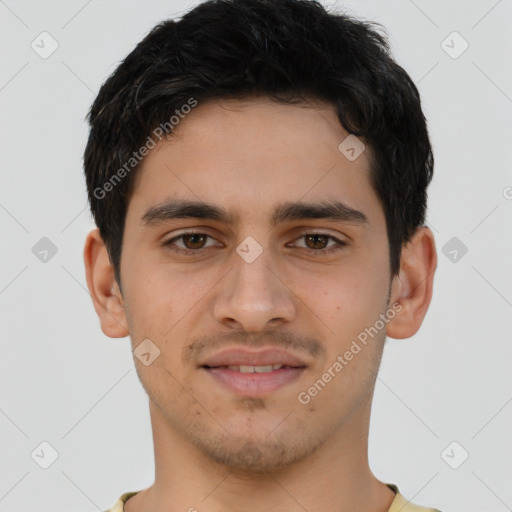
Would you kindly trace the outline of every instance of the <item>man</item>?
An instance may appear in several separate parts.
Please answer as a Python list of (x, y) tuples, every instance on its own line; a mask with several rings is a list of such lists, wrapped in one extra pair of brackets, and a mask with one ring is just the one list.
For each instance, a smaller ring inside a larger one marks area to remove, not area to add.
[(98, 227), (87, 236), (84, 254), (88, 286), (104, 333), (112, 338), (130, 336), (138, 375), (148, 395), (155, 450), (155, 482), (150, 488), (123, 493), (111, 512), (347, 511), (433, 511), (408, 502), (395, 485), (377, 480), (368, 465), (368, 437), (371, 402), (386, 335), (404, 339), (418, 332), (430, 303), (437, 258), (433, 233), (425, 226), (426, 190), (432, 177), (433, 156), (417, 90), (407, 73), (390, 58), (386, 41), (371, 24), (326, 11), (320, 4), (306, 0), (223, 0), (201, 3), (177, 22), (171, 20), (156, 26), (122, 63), (102, 87), (90, 111), (91, 130), (84, 161), (90, 204)]

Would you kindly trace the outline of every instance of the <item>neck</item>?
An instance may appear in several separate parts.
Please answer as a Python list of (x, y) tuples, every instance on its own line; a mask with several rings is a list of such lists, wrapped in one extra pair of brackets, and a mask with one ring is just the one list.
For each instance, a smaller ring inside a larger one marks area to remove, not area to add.
[(310, 512), (328, 510), (343, 512), (358, 510), (377, 512), (387, 512), (395, 496), (394, 492), (382, 482), (376, 479), (369, 468), (367, 455), (369, 419), (371, 399), (358, 409), (347, 422), (310, 456), (289, 466), (266, 472), (255, 472), (223, 466), (213, 461), (171, 427), (156, 405), (150, 402), (155, 454), (155, 482), (151, 487), (142, 491), (128, 500), (125, 505), (125, 512), (167, 512), (177, 510), (195, 512), (228, 512), (238, 510), (250, 510), (254, 512)]

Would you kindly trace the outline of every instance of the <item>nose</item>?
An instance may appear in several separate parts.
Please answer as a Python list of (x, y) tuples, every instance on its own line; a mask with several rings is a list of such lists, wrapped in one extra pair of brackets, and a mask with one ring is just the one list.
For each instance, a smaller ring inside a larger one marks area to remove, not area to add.
[(270, 251), (266, 249), (252, 262), (247, 261), (237, 253), (233, 254), (233, 268), (227, 274), (224, 280), (220, 283), (222, 287), (215, 298), (214, 315), (217, 321), (233, 329), (241, 329), (247, 331), (262, 331), (272, 322), (290, 323), (296, 315), (296, 306), (294, 294), (286, 282), (285, 276), (280, 274), (270, 255)]

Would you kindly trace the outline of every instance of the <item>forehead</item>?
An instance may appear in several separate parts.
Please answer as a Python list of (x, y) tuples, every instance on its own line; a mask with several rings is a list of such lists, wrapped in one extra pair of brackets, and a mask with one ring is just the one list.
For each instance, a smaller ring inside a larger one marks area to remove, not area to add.
[(245, 159), (249, 153), (258, 152), (262, 162), (267, 158), (289, 159), (292, 152), (298, 156), (308, 152), (310, 157), (314, 146), (320, 154), (318, 143), (333, 152), (338, 150), (337, 140), (345, 138), (348, 134), (341, 126), (337, 118), (334, 106), (328, 103), (313, 99), (309, 99), (304, 102), (293, 104), (278, 102), (265, 96), (259, 96), (241, 100), (223, 99), (216, 101), (211, 100), (198, 106), (180, 121), (173, 131), (172, 138), (177, 139), (186, 151), (193, 145), (198, 155), (208, 152), (210, 156), (214, 155), (225, 160)]
[[(200, 104), (182, 118), (169, 137), (160, 141), (143, 160), (141, 167), (137, 172), (132, 199), (142, 207), (154, 206), (173, 196), (228, 206), (234, 212), (251, 206), (253, 214), (258, 209), (270, 211), (275, 204), (290, 201), (339, 200), (348, 206), (360, 210), (375, 208), (379, 202), (370, 184), (371, 149), (367, 147), (353, 162), (340, 151), (339, 146), (349, 135), (340, 124), (334, 106), (317, 100), (299, 104), (279, 103), (265, 97), (254, 97), (246, 100), (217, 100)], [(364, 208), (363, 203), (374, 202)]]

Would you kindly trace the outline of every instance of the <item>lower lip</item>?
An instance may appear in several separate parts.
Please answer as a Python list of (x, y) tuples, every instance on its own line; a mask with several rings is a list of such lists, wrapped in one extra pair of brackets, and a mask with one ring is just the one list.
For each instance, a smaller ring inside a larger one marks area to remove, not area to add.
[(298, 379), (304, 371), (306, 367), (293, 367), (283, 368), (269, 372), (261, 373), (244, 373), (232, 370), (228, 368), (206, 368), (201, 368), (206, 371), (216, 380), (237, 394), (254, 397), (263, 395), (274, 392), (284, 386)]

